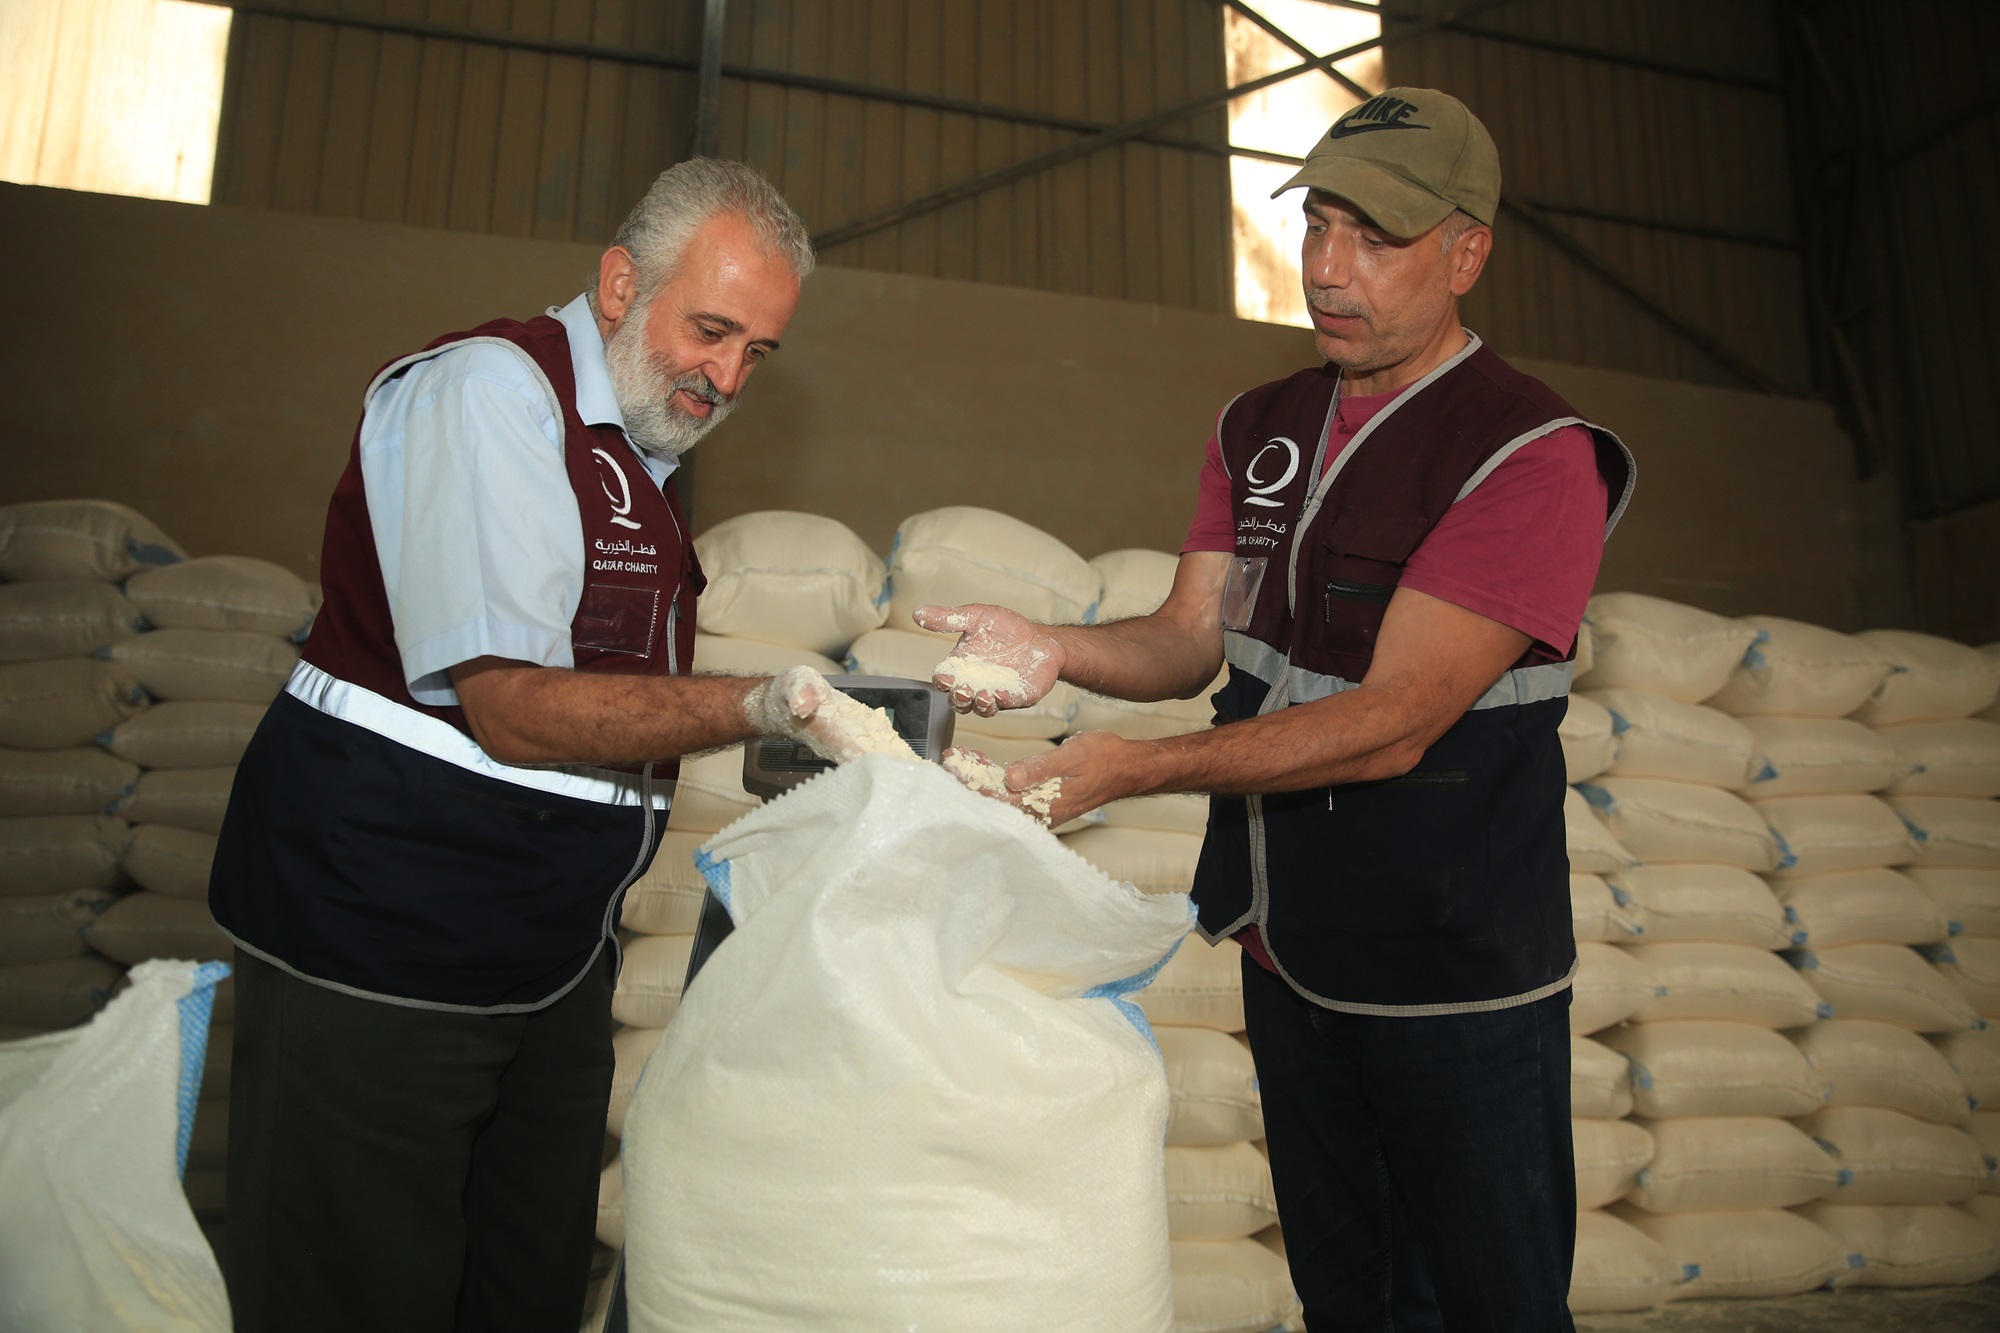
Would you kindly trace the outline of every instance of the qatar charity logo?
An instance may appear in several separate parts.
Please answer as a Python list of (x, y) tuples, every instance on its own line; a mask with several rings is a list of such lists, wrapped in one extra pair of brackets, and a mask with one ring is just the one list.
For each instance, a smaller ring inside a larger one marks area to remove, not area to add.
[(640, 523), (628, 517), (632, 509), (632, 494), (628, 478), (616, 460), (601, 447), (593, 447), (592, 452), (602, 465), (608, 466), (612, 474), (617, 480), (617, 489), (614, 493), (611, 483), (600, 473), (599, 477), (600, 485), (611, 504), (612, 510), (611, 522), (615, 525), (634, 530), (642, 528)]
[[(1247, 505), (1275, 508), (1281, 507), (1281, 502), (1268, 497), (1286, 488), (1294, 479), (1300, 467), (1301, 457), (1299, 446), (1290, 437), (1272, 437), (1252, 458), (1245, 471), (1245, 479), (1249, 486), (1249, 493), (1244, 500)], [(1267, 482), (1260, 475), (1260, 469), (1274, 450), (1281, 451), (1285, 459), (1282, 474)]]

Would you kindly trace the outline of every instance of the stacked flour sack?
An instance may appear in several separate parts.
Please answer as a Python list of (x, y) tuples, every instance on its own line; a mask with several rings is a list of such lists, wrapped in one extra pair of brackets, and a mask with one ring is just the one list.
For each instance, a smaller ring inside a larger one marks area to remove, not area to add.
[[(1679, 1277), (1671, 1296), (1781, 1294), (1820, 1286), (1965, 1281), (2000, 1265), (1993, 1237), (1966, 1215), (1940, 1206), (1975, 1190), (1984, 1167), (1971, 1140), (1947, 1122), (1966, 1119), (1966, 1090), (1944, 1061), (1912, 1030), (1969, 1025), (1970, 1010), (1940, 1005), (1950, 986), (1907, 942), (1942, 923), (1915, 887), (1887, 868), (1915, 855), (1908, 831), (1890, 808), (1870, 795), (1890, 774), (1855, 769), (1868, 728), (1841, 719), (1881, 685), (1889, 669), (1857, 639), (1762, 617), (1737, 622), (1657, 599), (1610, 593), (1590, 603), (1595, 657), (1580, 696), (1610, 716), (1613, 753), (1602, 773), (1578, 785), (1587, 805), (1635, 864), (1608, 873), (1594, 920), (1656, 989), (1623, 1026), (1599, 1033), (1599, 1044), (1626, 1058), (1637, 1119), (1652, 1149), (1611, 1214), (1656, 1242)], [(1630, 1241), (1599, 1222), (1581, 1231), (1577, 1282), (1583, 1284), (1592, 1230)], [(1947, 1186), (1930, 1176), (1954, 1157), (1960, 1178)]]
[[(287, 569), (245, 556), (192, 558), (141, 514), (104, 500), (18, 504), (0, 515), (0, 613), (0, 745), (0, 808), (5, 810), (6, 866), (0, 873), (0, 909), (9, 913), (9, 928), (0, 934), (0, 1020), (21, 1029), (63, 1026), (86, 1019), (128, 965), (156, 958), (226, 961), (231, 950), (206, 910), (208, 876), (237, 761), (263, 713), (290, 674), (316, 605), (312, 589)], [(185, 1182), (199, 1213), (213, 1219), (221, 1208), (232, 987), (222, 984)]]
[[(887, 613), (884, 563), (857, 535), (836, 520), (797, 512), (764, 511), (726, 520), (698, 536), (695, 549), (710, 579), (699, 601), (693, 667), (696, 672), (766, 677), (803, 664), (836, 678), (849, 644), (881, 625)], [(619, 924), (623, 961), (613, 1002), (615, 1068), (597, 1230), (599, 1240), (615, 1249), (623, 1244), (623, 1185), (616, 1144), (640, 1073), (680, 1000), (705, 890), (693, 857), (702, 843), (759, 803), (742, 785), (743, 748), (736, 746), (682, 761), (667, 825), (653, 862), (625, 894)]]
[[(1268, 1163), (1261, 1150), (1262, 1119), (1254, 1066), (1244, 1041), (1239, 947), (1227, 941), (1217, 949), (1190, 937), (1136, 1000), (1146, 1014), (1164, 1057), (1171, 1098), (1165, 1167), (1177, 1327), (1185, 1333), (1262, 1333), (1296, 1316), (1299, 1307), (1283, 1261)], [(846, 660), (851, 673), (927, 678), (956, 639), (917, 630), (909, 614), (920, 605), (996, 604), (1051, 624), (1095, 623), (1148, 614), (1166, 600), (1178, 561), (1172, 554), (1138, 550), (1115, 551), (1087, 561), (1063, 542), (1015, 518), (975, 507), (951, 507), (912, 516), (899, 526), (889, 559), (890, 601), (887, 625), (857, 639)], [(1207, 817), (1206, 798), (1174, 794), (1117, 802), (1059, 831), (1067, 845), (1110, 876), (1149, 892), (1188, 892)], [(1141, 705), (1103, 698), (1060, 683), (1036, 705), (986, 718), (961, 714), (955, 726), (955, 742), (1005, 764), (1053, 748), (1066, 734), (1095, 729), (1145, 739), (1197, 730), (1213, 718), (1207, 688), (1193, 699)]]
[(1837, 1278), (1841, 1285), (1908, 1286), (1974, 1281), (2000, 1268), (2000, 1231), (1960, 1205), (1994, 1185), (1991, 1134), (1984, 1148), (1967, 1130), (1980, 1123), (1974, 1101), (1996, 1095), (1993, 1040), (1979, 1012), (1999, 1012), (2000, 984), (1980, 940), (1967, 937), (1963, 967), (1951, 945), (1981, 905), (2000, 903), (2000, 826), (1992, 796), (2000, 790), (2000, 728), (1964, 717), (1991, 704), (1999, 686), (1980, 652), (1941, 639), (1895, 630), (1849, 636), (1774, 616), (1743, 620), (1760, 635), (1714, 703), (1739, 716), (1755, 742), (1745, 789), (1782, 844), (1783, 862), (1771, 880), (1794, 931), (1793, 963), (1833, 1010), (1831, 1019), (1792, 1035), (1830, 1090), (1825, 1109), (1797, 1121), (1833, 1157), (1841, 1175), (1836, 1190), (1798, 1212), (1834, 1234), (1851, 1266)]

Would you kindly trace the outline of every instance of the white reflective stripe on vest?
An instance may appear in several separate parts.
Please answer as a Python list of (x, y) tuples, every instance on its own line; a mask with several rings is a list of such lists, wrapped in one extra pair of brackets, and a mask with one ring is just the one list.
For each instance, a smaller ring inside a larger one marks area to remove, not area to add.
[(639, 807), (648, 796), (657, 809), (669, 808), (668, 794), (645, 777), (586, 765), (527, 768), (503, 764), (491, 758), (476, 742), (450, 724), (332, 675), (301, 659), (287, 684), (286, 692), (321, 713), (346, 721), (391, 741), (471, 772), (539, 791), (607, 805)]
[[(1264, 681), (1274, 681), (1284, 672), (1287, 705), (1300, 704), (1357, 688), (1359, 683), (1289, 665), (1285, 655), (1245, 633), (1224, 631), (1225, 658), (1230, 665)], [(1567, 697), (1575, 664), (1563, 662), (1517, 668), (1502, 675), (1467, 711), (1514, 706)]]

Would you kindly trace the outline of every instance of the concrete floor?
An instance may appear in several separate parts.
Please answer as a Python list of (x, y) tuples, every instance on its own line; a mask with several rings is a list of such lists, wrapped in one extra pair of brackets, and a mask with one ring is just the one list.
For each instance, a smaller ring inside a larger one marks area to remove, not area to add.
[(1977, 1285), (1904, 1291), (1868, 1289), (1816, 1293), (1779, 1299), (1695, 1301), (1674, 1304), (1643, 1314), (1578, 1316), (1575, 1321), (1580, 1333), (2000, 1333), (2000, 1276)]

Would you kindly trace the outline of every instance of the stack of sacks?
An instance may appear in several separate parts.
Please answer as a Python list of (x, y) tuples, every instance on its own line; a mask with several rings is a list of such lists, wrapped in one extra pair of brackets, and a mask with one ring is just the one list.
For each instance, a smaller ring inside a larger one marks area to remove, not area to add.
[(131, 673), (100, 654), (146, 630), (147, 620), (118, 584), (140, 570), (185, 558), (183, 552), (152, 523), (126, 507), (97, 500), (19, 504), (0, 511), (0, 661), (0, 1035), (18, 1036), (82, 1023), (107, 1001), (124, 969), (87, 948), (83, 932), (125, 884), (119, 865), (132, 841), (130, 829), (114, 808), (139, 780), (139, 769), (92, 746), (101, 733), (143, 713), (150, 701)]
[[(1602, 1088), (1615, 1059), (1625, 1062), (1632, 1121), (1576, 1120), (1579, 1207), (1610, 1207), (1581, 1221), (1572, 1299), (1578, 1309), (1638, 1309), (1664, 1298), (1786, 1294), (1817, 1288), (1841, 1270), (1843, 1256), (1830, 1234), (1786, 1211), (1834, 1189), (1838, 1170), (1810, 1138), (1786, 1121), (1821, 1107), (1826, 1086), (1782, 1032), (1814, 1023), (1821, 1001), (1777, 952), (1792, 942), (1782, 907), (1758, 874), (1775, 870), (1782, 855), (1764, 820), (1738, 794), (1751, 764), (1752, 736), (1739, 721), (1701, 703), (1723, 689), (1758, 633), (1723, 617), (1648, 597), (1609, 593), (1589, 603), (1595, 655), (1581, 697), (1610, 717), (1611, 759), (1578, 790), (1632, 863), (1603, 871), (1605, 894), (1572, 890), (1580, 925), (1623, 953), (1619, 969), (1587, 956), (1577, 995), (1586, 1026), (1626, 1018), (1575, 1055), (1574, 1107), (1616, 1112), (1624, 1104)], [(1597, 1002), (1604, 977), (1627, 973), (1625, 1014)], [(1565, 749), (1573, 772), (1578, 768), (1575, 743)]]
[[(806, 665), (831, 678), (843, 674), (838, 660), (854, 640), (881, 626), (887, 613), (884, 564), (855, 533), (834, 519), (788, 511), (761, 511), (723, 521), (696, 537), (696, 550), (709, 580), (698, 602), (693, 668), (698, 673), (759, 677)], [(706, 888), (693, 860), (701, 843), (759, 803), (742, 785), (743, 747), (737, 746), (682, 762), (666, 830), (651, 865), (626, 892), (620, 914), (622, 965), (613, 1001), (615, 1067), (608, 1131), (617, 1137), (641, 1070), (679, 1002)], [(624, 1239), (621, 1163), (614, 1157), (601, 1176), (598, 1236), (616, 1248)]]

